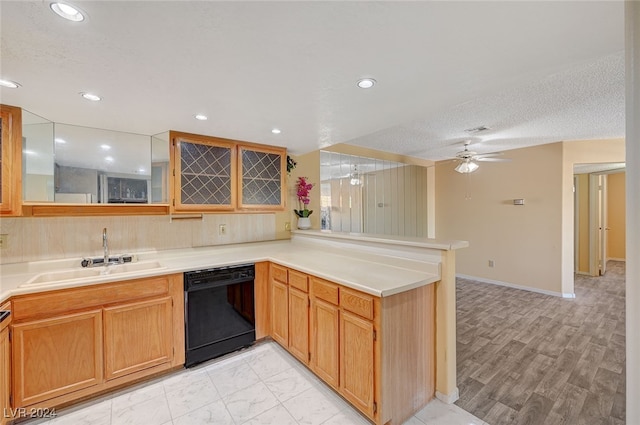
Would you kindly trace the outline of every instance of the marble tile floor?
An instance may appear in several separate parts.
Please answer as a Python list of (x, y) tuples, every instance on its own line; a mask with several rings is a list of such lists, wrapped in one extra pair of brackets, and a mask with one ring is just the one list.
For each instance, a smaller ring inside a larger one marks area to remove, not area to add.
[[(74, 425), (195, 425), (204, 424), (227, 425), (258, 425), (262, 424), (287, 425), (364, 425), (371, 424), (345, 401), (278, 345), (273, 342), (264, 342), (242, 351), (187, 369), (84, 403), (57, 412), (57, 417), (50, 419), (33, 419), (21, 424)], [(436, 399), (407, 421), (404, 425), (488, 425), (455, 405), (448, 405)]]

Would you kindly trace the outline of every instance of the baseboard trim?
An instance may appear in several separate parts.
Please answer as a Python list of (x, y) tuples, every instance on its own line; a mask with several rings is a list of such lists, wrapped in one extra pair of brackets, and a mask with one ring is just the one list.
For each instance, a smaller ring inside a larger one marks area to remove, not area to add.
[(459, 391), (457, 387), (456, 387), (452, 393), (448, 394), (444, 394), (438, 391), (437, 390), (435, 394), (436, 398), (443, 402), (447, 404), (452, 404), (459, 399)]
[(609, 260), (625, 262), (626, 260), (626, 258), (618, 258), (614, 257), (610, 257), (606, 260), (609, 261)]
[(493, 284), (501, 286), (510, 287), (516, 289), (524, 290), (558, 297), (567, 298), (575, 298), (575, 293), (564, 293), (519, 285), (507, 282), (473, 276), (462, 274), (456, 274), (456, 277), (472, 280), (475, 280), (480, 282), (485, 283)]

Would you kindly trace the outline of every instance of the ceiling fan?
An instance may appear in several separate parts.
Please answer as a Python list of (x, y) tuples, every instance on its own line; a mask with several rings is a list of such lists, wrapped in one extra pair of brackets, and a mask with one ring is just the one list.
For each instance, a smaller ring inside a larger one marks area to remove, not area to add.
[(508, 159), (494, 158), (503, 154), (500, 152), (481, 154), (469, 150), (468, 148), (472, 141), (464, 141), (464, 150), (457, 153), (455, 160), (461, 162), (455, 167), (455, 171), (464, 174), (472, 173), (480, 167), (476, 162), (505, 162), (509, 161)]

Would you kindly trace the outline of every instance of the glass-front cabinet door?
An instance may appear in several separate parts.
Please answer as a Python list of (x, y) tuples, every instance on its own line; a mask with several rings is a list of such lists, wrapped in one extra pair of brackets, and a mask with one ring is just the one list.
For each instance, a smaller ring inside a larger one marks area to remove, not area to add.
[(239, 146), (239, 163), (241, 180), (240, 185), (239, 208), (244, 209), (277, 210), (283, 210), (285, 205), (286, 187), (284, 180), (286, 157), (286, 149), (268, 147), (246, 146)]
[(175, 175), (174, 180), (172, 207), (177, 212), (199, 211), (234, 210), (236, 203), (236, 156), (235, 143), (229, 140), (211, 137), (203, 137), (192, 135), (172, 135), (172, 152)]

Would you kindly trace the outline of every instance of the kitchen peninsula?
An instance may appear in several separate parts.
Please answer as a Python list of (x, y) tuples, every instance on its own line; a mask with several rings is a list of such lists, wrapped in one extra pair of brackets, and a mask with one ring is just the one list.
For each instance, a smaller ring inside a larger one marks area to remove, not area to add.
[[(61, 274), (65, 279), (46, 282), (47, 275), (55, 276), (55, 272), (79, 267), (78, 259), (70, 259), (1, 265), (0, 305), (11, 301), (10, 329), (14, 332), (12, 378), (13, 407), (54, 407), (125, 385), (130, 376), (140, 379), (177, 368), (184, 362), (184, 317), (180, 311), (182, 296), (182, 272), (203, 268), (252, 263), (256, 264), (255, 287), (256, 339), (270, 337), (280, 344), (376, 424), (402, 423), (435, 396), (451, 403), (457, 398), (455, 368), (455, 250), (466, 247), (466, 242), (308, 231), (296, 231), (290, 240), (137, 253), (139, 263), (157, 262), (157, 267), (83, 278)], [(85, 379), (75, 392), (54, 392), (40, 382), (37, 393), (25, 383), (20, 356), (26, 352), (19, 347), (21, 339), (15, 337), (16, 330), (32, 329), (50, 313), (36, 306), (54, 298), (70, 308), (56, 324), (80, 317), (88, 331), (98, 329), (88, 345), (106, 348), (95, 352), (95, 364), (100, 373), (90, 383)], [(107, 349), (110, 342), (117, 345), (125, 316), (166, 323), (156, 331), (164, 347), (147, 363), (141, 360), (135, 367), (128, 365)], [(72, 296), (78, 292), (113, 287), (122, 292), (135, 294), (125, 307), (122, 300), (98, 301), (89, 306), (74, 303), (88, 298)], [(27, 321), (30, 307), (40, 311)], [(145, 312), (139, 317), (126, 315), (136, 311)], [(100, 325), (104, 324), (105, 336), (100, 336)], [(102, 364), (111, 375), (102, 374)]]

